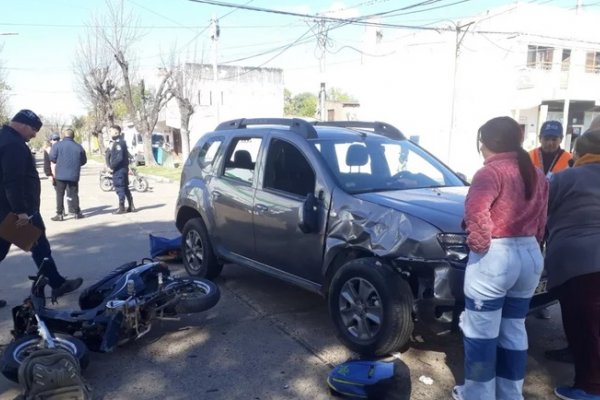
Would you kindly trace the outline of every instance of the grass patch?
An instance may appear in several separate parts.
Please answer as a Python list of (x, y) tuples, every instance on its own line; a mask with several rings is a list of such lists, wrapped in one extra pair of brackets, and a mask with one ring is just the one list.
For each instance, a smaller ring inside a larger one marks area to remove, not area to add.
[(167, 178), (175, 182), (179, 182), (181, 175), (181, 168), (168, 167), (164, 166), (138, 166), (137, 169), (138, 172), (145, 175), (152, 175)]

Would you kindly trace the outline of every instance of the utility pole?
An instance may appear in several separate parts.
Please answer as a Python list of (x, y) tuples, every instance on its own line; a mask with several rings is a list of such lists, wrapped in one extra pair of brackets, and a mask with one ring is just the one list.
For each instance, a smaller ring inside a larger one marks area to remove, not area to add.
[(455, 27), (456, 37), (454, 58), (453, 79), (451, 97), (451, 104), (450, 127), (448, 135), (448, 154), (447, 161), (450, 165), (452, 152), (452, 140), (455, 129), (455, 114), (456, 92), (457, 71), (461, 45), (468, 30), (473, 23), (474, 22), (469, 22), (469, 23), (462, 25), (455, 23)]
[(319, 113), (321, 121), (327, 121), (326, 98), (326, 52), (327, 40), (328, 31), (326, 27), (327, 22), (322, 19), (317, 21), (318, 27), (318, 32), (317, 36), (318, 40), (318, 45), (321, 50), (321, 53), (319, 58), (320, 62), (320, 73), (321, 79), (319, 95)]
[(211, 39), (213, 42), (213, 90), (215, 94), (213, 99), (215, 107), (215, 112), (216, 120), (217, 124), (220, 123), (220, 114), (221, 92), (219, 87), (218, 78), (218, 41), (220, 34), (220, 29), (217, 18), (214, 15), (211, 21)]

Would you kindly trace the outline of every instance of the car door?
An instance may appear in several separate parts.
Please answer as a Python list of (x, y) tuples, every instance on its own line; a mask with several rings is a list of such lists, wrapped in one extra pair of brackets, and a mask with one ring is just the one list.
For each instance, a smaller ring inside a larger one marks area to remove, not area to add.
[[(294, 144), (281, 138), (271, 137), (261, 173), (261, 181), (256, 190), (254, 206), (254, 221), (257, 261), (313, 282), (320, 282), (323, 249), (324, 229), (320, 229), (319, 232), (303, 233), (299, 227), (300, 214), (308, 193), (315, 194), (316, 180), (315, 170), (304, 153)], [(324, 227), (325, 212), (321, 212), (319, 226)]]
[(254, 236), (252, 216), (253, 204), (255, 191), (256, 167), (262, 139), (258, 136), (249, 136), (247, 137), (235, 137), (231, 139), (217, 175), (210, 183), (209, 193), (214, 213), (214, 241), (220, 253), (232, 252), (245, 257), (254, 258)]

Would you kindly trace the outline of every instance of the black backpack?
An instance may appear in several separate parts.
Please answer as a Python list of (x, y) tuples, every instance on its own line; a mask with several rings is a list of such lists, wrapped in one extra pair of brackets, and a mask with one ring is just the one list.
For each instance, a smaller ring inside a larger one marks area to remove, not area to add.
[(41, 349), (30, 354), (19, 367), (18, 376), (19, 382), (23, 388), (23, 394), (16, 399), (22, 400), (92, 400), (91, 387), (83, 380), (78, 360), (70, 353), (61, 349)]

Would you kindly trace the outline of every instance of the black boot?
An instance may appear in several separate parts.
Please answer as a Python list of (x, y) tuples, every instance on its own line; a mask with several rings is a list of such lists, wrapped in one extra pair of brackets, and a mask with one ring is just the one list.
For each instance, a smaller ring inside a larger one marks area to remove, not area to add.
[(132, 195), (133, 194), (129, 193), (128, 192), (127, 197), (128, 206), (126, 210), (128, 212), (135, 212), (136, 210), (136, 208), (134, 207)]
[(124, 208), (124, 203), (119, 203), (119, 208), (112, 213), (115, 214), (122, 214), (126, 213), (125, 206)]

